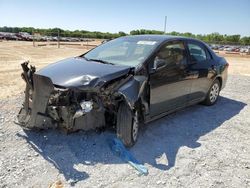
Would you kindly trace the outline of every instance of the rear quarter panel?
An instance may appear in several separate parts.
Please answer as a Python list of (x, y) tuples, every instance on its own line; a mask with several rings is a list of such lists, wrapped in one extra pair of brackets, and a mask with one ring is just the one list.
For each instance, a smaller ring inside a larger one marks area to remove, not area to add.
[(225, 86), (227, 81), (228, 75), (228, 69), (229, 65), (228, 62), (224, 59), (226, 58), (220, 57), (218, 57), (218, 63), (220, 67), (220, 71), (219, 69), (221, 80), (222, 78), (222, 84), (221, 88), (222, 90)]

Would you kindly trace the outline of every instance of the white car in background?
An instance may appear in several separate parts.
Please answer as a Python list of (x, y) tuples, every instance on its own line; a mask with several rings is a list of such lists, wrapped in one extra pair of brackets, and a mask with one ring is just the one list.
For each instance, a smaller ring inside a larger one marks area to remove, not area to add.
[(250, 48), (248, 47), (243, 47), (245, 48), (241, 48), (240, 51), (242, 53), (250, 53)]

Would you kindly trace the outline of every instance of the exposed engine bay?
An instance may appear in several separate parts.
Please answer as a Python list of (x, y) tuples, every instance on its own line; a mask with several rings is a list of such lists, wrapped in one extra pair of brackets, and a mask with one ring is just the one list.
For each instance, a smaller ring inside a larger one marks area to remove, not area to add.
[(32, 66), (28, 67), (28, 62), (25, 62), (21, 65), (23, 70), (22, 77), (26, 83), (25, 100), (21, 109), (18, 115), (18, 123), (22, 126), (28, 128), (48, 129), (49, 128), (59, 128), (71, 132), (78, 130), (88, 130), (103, 127), (108, 124), (113, 126), (115, 123), (115, 117), (117, 110), (118, 103), (122, 100), (126, 100), (132, 109), (135, 108), (136, 100), (138, 100), (142, 88), (135, 89), (134, 87), (144, 87), (145, 79), (141, 80), (134, 80), (134, 77), (128, 73), (112, 80), (103, 83), (102, 85), (98, 84), (98, 87), (87, 87), (83, 89), (80, 87), (66, 87), (55, 85), (50, 78), (36, 73), (36, 69)]

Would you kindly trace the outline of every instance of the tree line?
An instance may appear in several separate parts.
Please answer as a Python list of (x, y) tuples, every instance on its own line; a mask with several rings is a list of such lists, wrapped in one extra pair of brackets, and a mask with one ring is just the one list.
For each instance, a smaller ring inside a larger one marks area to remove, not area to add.
[[(201, 40), (208, 43), (215, 44), (232, 44), (250, 45), (250, 37), (244, 36), (245, 37), (240, 37), (242, 36), (238, 34), (234, 35), (223, 35), (216, 32), (209, 34), (193, 34), (189, 32), (182, 33), (174, 31), (170, 32), (165, 34), (169, 35), (178, 36), (182, 36), (194, 38)], [(140, 30), (134, 30), (130, 32), (131, 35), (146, 34), (163, 34), (165, 33), (161, 31), (149, 30), (142, 29)]]
[(126, 33), (122, 32), (115, 33), (103, 32), (96, 31), (78, 30), (71, 31), (69, 30), (65, 30), (58, 28), (54, 28), (44, 29), (29, 27), (8, 27), (4, 26), (6, 27), (0, 27), (0, 32), (7, 32), (14, 33), (25, 32), (30, 34), (37, 33), (38, 33), (43, 36), (54, 36), (52, 37), (58, 36), (58, 32), (59, 33), (60, 37), (74, 37), (89, 38), (108, 39), (116, 38), (118, 37), (127, 35)]
[[(13, 33), (26, 32), (30, 34), (37, 33), (38, 33), (45, 36), (57, 36), (59, 32), (60, 37), (73, 37), (90, 38), (107, 39), (111, 39), (119, 37), (128, 35), (128, 34), (122, 31), (121, 31), (117, 33), (101, 32), (97, 31), (77, 30), (72, 31), (68, 30), (64, 30), (59, 28), (54, 28), (44, 29), (29, 27), (8, 27), (4, 26), (6, 27), (0, 27), (0, 32), (9, 32)], [(202, 40), (203, 41), (208, 43), (225, 44), (233, 44), (250, 45), (250, 35), (248, 38), (247, 36), (241, 37), (242, 36), (238, 34), (232, 35), (223, 35), (216, 32), (215, 33), (207, 34), (193, 34), (189, 32), (179, 33), (181, 32), (172, 31), (174, 32), (165, 33), (169, 35), (179, 36), (183, 36), (190, 37)], [(164, 34), (164, 32), (155, 30), (151, 30), (141, 29), (139, 30), (134, 30), (130, 31), (129, 35), (157, 34)]]

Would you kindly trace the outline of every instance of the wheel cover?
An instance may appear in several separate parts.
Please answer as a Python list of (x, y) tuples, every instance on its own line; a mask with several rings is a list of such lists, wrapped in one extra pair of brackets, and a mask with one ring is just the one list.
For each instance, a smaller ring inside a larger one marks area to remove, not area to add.
[(138, 118), (138, 114), (136, 111), (134, 118), (133, 119), (133, 123), (132, 132), (133, 140), (136, 141), (138, 136), (139, 124)]
[(219, 93), (219, 84), (218, 83), (214, 83), (212, 87), (210, 93), (210, 97), (209, 95), (211, 103), (213, 103), (217, 100)]

